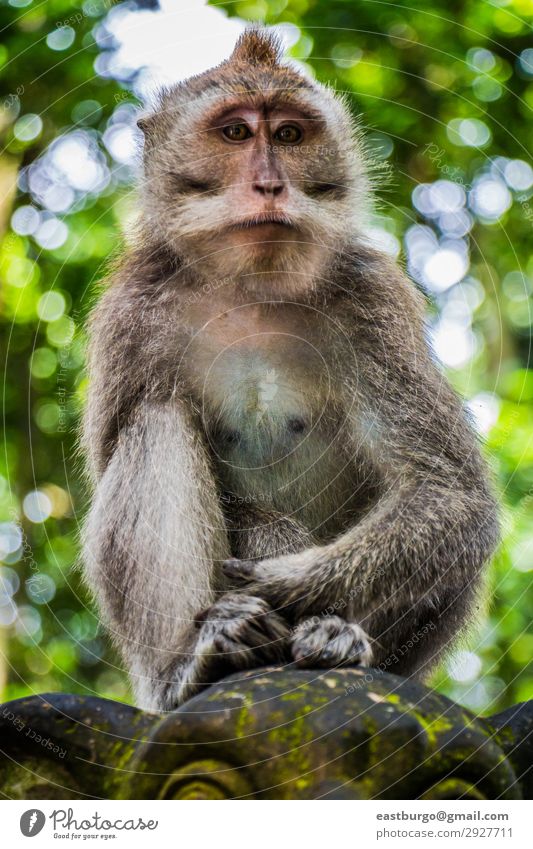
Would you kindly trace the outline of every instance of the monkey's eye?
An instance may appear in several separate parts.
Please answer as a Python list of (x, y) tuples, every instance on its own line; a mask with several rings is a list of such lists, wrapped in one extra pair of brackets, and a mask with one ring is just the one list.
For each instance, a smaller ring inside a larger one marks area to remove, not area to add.
[(279, 128), (274, 135), (274, 138), (278, 141), (284, 144), (297, 144), (301, 141), (303, 134), (301, 130), (298, 126), (286, 124)]
[(225, 137), (232, 142), (241, 142), (249, 138), (252, 134), (246, 124), (242, 123), (236, 123), (225, 126), (222, 131)]

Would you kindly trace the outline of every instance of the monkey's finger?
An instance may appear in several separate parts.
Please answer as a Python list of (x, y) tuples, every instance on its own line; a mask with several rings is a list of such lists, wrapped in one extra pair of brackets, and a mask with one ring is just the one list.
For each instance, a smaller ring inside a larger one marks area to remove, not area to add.
[(271, 613), (250, 620), (247, 624), (247, 633), (250, 637), (254, 646), (258, 647), (262, 647), (286, 640), (289, 633), (288, 627), (282, 619)]
[(241, 642), (237, 639), (234, 639), (226, 634), (215, 634), (213, 638), (213, 646), (219, 656), (235, 661), (239, 659), (242, 661), (247, 660), (252, 654), (251, 647)]
[(194, 627), (198, 630), (207, 619), (210, 613), (211, 608), (207, 608), (195, 614), (194, 623)]
[(255, 565), (252, 561), (239, 560), (234, 557), (222, 562), (222, 570), (225, 576), (237, 580), (248, 580), (253, 577)]

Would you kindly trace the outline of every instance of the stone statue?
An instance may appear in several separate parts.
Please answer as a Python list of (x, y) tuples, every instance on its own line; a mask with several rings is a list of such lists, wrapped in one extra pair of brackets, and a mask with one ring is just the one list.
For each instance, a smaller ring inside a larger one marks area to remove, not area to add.
[(483, 719), (420, 684), (371, 669), (357, 668), (327, 671), (264, 668), (228, 677), (168, 714), (149, 713), (109, 700), (74, 695), (48, 694), (19, 699), (0, 706), (0, 792), (4, 798), (221, 799), (248, 798), (277, 799), (530, 799), (533, 787), (533, 700)]

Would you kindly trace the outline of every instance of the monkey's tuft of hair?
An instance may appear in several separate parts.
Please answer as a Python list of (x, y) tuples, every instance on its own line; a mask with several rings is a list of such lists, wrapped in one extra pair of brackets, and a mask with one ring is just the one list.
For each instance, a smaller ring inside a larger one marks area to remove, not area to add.
[(232, 64), (239, 63), (250, 65), (260, 65), (275, 66), (281, 62), (283, 55), (283, 45), (281, 39), (274, 33), (258, 26), (247, 27), (244, 33), (240, 36), (228, 61)]

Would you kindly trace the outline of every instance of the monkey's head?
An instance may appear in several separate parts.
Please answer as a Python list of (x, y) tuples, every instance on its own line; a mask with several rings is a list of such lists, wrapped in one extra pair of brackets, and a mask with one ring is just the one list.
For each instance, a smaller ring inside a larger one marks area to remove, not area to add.
[[(331, 251), (341, 249), (363, 225), (368, 182), (359, 140), (346, 106), (332, 92), (282, 62), (280, 44), (273, 35), (255, 27), (246, 31), (240, 38), (230, 58), (217, 67), (162, 92), (156, 112), (138, 121), (145, 137), (144, 166), (144, 196), (148, 224), (174, 253), (218, 276), (241, 274), (255, 279), (268, 294), (270, 286), (290, 289), (291, 293), (309, 286), (309, 268), (318, 269)], [(291, 275), (271, 275), (291, 270)]]

